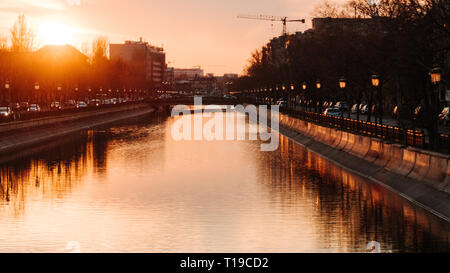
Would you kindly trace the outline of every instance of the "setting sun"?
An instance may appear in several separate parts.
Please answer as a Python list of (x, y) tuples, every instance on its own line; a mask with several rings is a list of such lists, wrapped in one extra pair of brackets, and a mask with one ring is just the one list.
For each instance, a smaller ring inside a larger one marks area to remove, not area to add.
[(71, 28), (61, 23), (57, 22), (45, 22), (40, 25), (37, 38), (42, 45), (56, 45), (73, 44), (75, 41), (75, 31)]

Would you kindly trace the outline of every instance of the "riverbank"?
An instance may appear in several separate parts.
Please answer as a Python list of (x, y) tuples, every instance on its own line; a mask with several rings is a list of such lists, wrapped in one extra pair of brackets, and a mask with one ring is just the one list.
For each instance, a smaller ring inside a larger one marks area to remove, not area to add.
[(422, 207), (450, 223), (450, 162), (448, 156), (416, 149), (406, 148), (396, 144), (391, 144), (378, 139), (354, 134), (318, 125), (280, 113), (280, 133), (292, 139), (309, 150), (350, 171), (381, 185), (402, 196), (413, 203)]
[(24, 121), (13, 122), (0, 125), (0, 163), (8, 161), (37, 152), (45, 147), (50, 142), (63, 141), (62, 137), (69, 136), (77, 132), (95, 127), (104, 125), (131, 118), (139, 117), (154, 112), (155, 108), (151, 107), (146, 103), (135, 103), (104, 109), (94, 109), (91, 111), (66, 115), (59, 115), (43, 118)]

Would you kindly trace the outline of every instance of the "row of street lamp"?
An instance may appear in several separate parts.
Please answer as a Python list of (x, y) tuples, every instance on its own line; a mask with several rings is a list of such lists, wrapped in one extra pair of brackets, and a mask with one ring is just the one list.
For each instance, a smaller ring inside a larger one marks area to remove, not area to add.
[[(5, 81), (4, 86), (4, 88), (7, 92), (11, 87), (11, 85), (9, 81)], [(40, 89), (40, 85), (39, 83), (35, 83), (34, 85), (34, 89), (35, 91), (39, 91)], [(58, 85), (56, 89), (58, 90), (56, 91), (62, 91), (63, 88), (62, 85)], [(127, 88), (123, 89), (123, 92), (127, 92), (129, 90), (130, 93), (133, 92), (133, 89), (125, 89)], [(134, 92), (140, 92), (140, 94), (143, 90), (142, 89), (134, 89)], [(92, 92), (93, 90), (92, 88), (88, 88), (87, 90), (88, 92)], [(74, 91), (79, 91), (79, 88), (75, 86)], [(110, 93), (113, 91), (110, 87), (108, 90), (109, 94)], [(100, 88), (99, 91), (102, 92), (103, 92), (103, 88)], [(120, 88), (115, 91), (120, 92)], [(147, 91), (145, 89), (144, 92)]]
[[(268, 91), (272, 92), (273, 90), (278, 91), (281, 89), (277, 86), (273, 89), (273, 88), (263, 88), (258, 89), (250, 90), (250, 93), (266, 92)], [(371, 79), (371, 84), (372, 82), (373, 87), (379, 87), (381, 83), (381, 78), (377, 75), (373, 75)], [(339, 79), (339, 87), (344, 90), (347, 86), (347, 81), (344, 76)], [(321, 81), (317, 80), (315, 84), (316, 89), (321, 89), (322, 85)], [(306, 82), (302, 82), (302, 91), (306, 91), (308, 87)], [(291, 83), (290, 87), (291, 91), (295, 91), (295, 85)], [(282, 91), (286, 91), (287, 87), (284, 85), (282, 85), (281, 88)]]
[[(441, 81), (442, 73), (440, 67), (435, 67), (437, 68), (433, 68), (430, 72), (430, 75), (431, 81), (433, 85), (438, 85)], [(378, 74), (374, 74), (373, 76), (372, 74), (371, 80), (372, 86), (376, 88), (380, 87), (381, 83), (381, 79)], [(272, 88), (256, 89), (249, 91), (252, 93), (262, 92), (273, 91), (273, 90), (279, 91), (279, 89), (278, 84), (274, 89)], [(344, 76), (339, 79), (339, 87), (344, 90), (347, 86), (347, 81)], [(317, 80), (315, 86), (316, 84), (316, 89), (321, 89), (322, 85), (321, 81)], [(302, 91), (306, 91), (308, 86), (306, 82), (302, 82)], [(291, 91), (295, 91), (295, 85), (291, 83), (290, 87)], [(286, 91), (287, 88), (286, 85), (282, 85), (281, 88), (282, 91)]]

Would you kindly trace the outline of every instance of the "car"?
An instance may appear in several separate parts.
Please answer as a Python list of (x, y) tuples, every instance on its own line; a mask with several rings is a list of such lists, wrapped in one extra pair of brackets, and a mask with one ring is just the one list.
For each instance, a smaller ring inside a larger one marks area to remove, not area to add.
[(369, 110), (369, 106), (364, 104), (361, 104), (360, 107), (360, 113), (363, 114), (368, 114)]
[(54, 101), (53, 103), (52, 101), (50, 108), (53, 110), (61, 110), (61, 106), (60, 102), (56, 101)]
[(64, 104), (65, 106), (70, 108), (71, 107), (75, 107), (76, 103), (75, 100), (71, 99), (67, 100), (66, 100)]
[(354, 104), (352, 108), (351, 107), (351, 112), (352, 114), (356, 114), (360, 108), (358, 107), (360, 107), (359, 104)]
[(29, 103), (27, 102), (20, 102), (19, 105), (22, 110), (26, 111), (29, 107)]
[(93, 99), (89, 101), (88, 106), (93, 107), (99, 107), (101, 105), (101, 101), (98, 99)]
[(78, 101), (76, 104), (76, 108), (85, 108), (89, 106), (83, 101)]
[(0, 107), (0, 119), (3, 120), (9, 120), (7, 121), (15, 120), (19, 118), (20, 118), (20, 114), (15, 112), (14, 111), (11, 107), (7, 106), (4, 106)]
[(445, 107), (442, 111), (438, 116), (439, 120), (439, 123), (445, 126), (447, 126), (449, 124), (450, 118), (450, 107)]
[(40, 106), (37, 104), (30, 104), (30, 105), (27, 110), (29, 112), (40, 112), (41, 110)]
[(224, 97), (226, 99), (234, 99), (232, 100), (236, 99), (237, 99), (237, 98), (231, 95), (227, 94), (225, 94)]
[(346, 102), (338, 101), (340, 102), (337, 102), (334, 108), (337, 108), (341, 110), (342, 111), (346, 111), (348, 110), (348, 106)]
[(337, 117), (341, 116), (342, 111), (341, 113), (340, 109), (336, 108), (328, 108), (324, 111), (324, 115), (335, 116)]
[(159, 99), (170, 99), (173, 97), (169, 94), (161, 94), (163, 95), (159, 96)]
[(276, 104), (278, 105), (280, 109), (284, 109), (287, 108), (288, 105), (286, 101), (280, 101)]
[(13, 111), (16, 112), (20, 112), (21, 110), (20, 104), (18, 103), (13, 103), (12, 106), (11, 105)]

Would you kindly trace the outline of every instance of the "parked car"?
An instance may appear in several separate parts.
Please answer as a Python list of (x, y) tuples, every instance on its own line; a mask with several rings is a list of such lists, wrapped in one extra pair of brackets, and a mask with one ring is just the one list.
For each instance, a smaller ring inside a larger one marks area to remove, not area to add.
[(101, 101), (98, 99), (93, 99), (89, 101), (88, 106), (95, 107), (99, 107), (101, 105)]
[(368, 114), (369, 110), (369, 106), (367, 105), (361, 104), (360, 107), (360, 113), (363, 114)]
[(88, 105), (83, 101), (78, 101), (76, 104), (76, 108), (86, 108)]
[(170, 99), (173, 97), (169, 94), (161, 94), (163, 95), (159, 96), (159, 99)]
[(356, 114), (360, 108), (360, 105), (358, 104), (354, 104), (352, 108), (351, 107), (351, 112), (352, 114)]
[(60, 102), (54, 101), (53, 103), (52, 101), (50, 108), (53, 110), (61, 110), (61, 106)]
[(9, 120), (7, 121), (15, 120), (20, 118), (20, 113), (16, 112), (14, 112), (12, 108), (8, 106), (3, 106), (1, 107), (0, 108), (0, 119), (3, 120)]
[(15, 112), (20, 112), (21, 110), (20, 104), (18, 103), (12, 103), (12, 110)]
[(286, 101), (279, 101), (277, 105), (278, 105), (280, 109), (285, 109), (289, 106), (288, 105)]
[(64, 104), (65, 106), (70, 108), (71, 107), (75, 107), (76, 105), (76, 104), (75, 100), (69, 99), (70, 100), (66, 100)]
[(324, 111), (324, 115), (335, 116), (339, 117), (340, 115), (341, 117), (341, 111), (337, 108), (328, 108)]
[(439, 119), (439, 123), (445, 126), (447, 126), (449, 124), (450, 118), (450, 107), (445, 107), (439, 115), (438, 117)]
[(225, 94), (224, 97), (226, 99), (237, 99), (237, 98), (231, 95), (227, 94)]
[(337, 108), (342, 111), (346, 111), (348, 110), (348, 106), (346, 102), (345, 102), (340, 101), (336, 103), (335, 108)]
[(37, 104), (32, 104), (28, 107), (27, 111), (30, 112), (40, 112), (41, 110), (40, 106)]
[(29, 107), (29, 103), (27, 102), (20, 102), (20, 109), (24, 111), (28, 111), (27, 110)]

